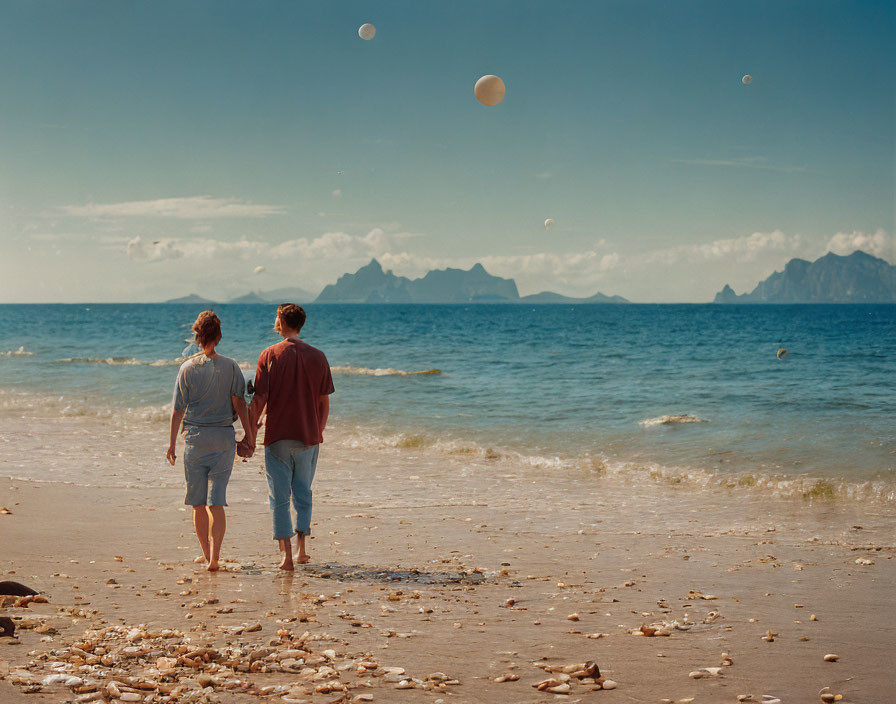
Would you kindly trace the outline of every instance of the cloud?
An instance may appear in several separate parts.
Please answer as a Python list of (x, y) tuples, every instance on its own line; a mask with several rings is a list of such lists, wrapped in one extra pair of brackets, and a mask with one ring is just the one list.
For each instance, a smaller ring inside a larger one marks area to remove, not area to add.
[(393, 269), (399, 274), (411, 277), (420, 276), (432, 269), (442, 269), (449, 267), (468, 269), (478, 261), (492, 274), (516, 280), (521, 290), (534, 292), (556, 287), (557, 284), (570, 286), (580, 292), (586, 292), (604, 278), (607, 273), (617, 268), (624, 261), (618, 252), (599, 252), (607, 243), (602, 240), (589, 250), (566, 253), (539, 253), (453, 258), (438, 258), (424, 257), (406, 252), (390, 252), (377, 257), (385, 269)]
[(331, 194), (333, 198), (341, 198), (342, 194), (342, 190), (340, 189), (334, 189)]
[(153, 262), (168, 259), (178, 259), (184, 256), (183, 251), (178, 248), (175, 240), (159, 240), (148, 243), (143, 240), (141, 236), (137, 236), (127, 242), (126, 251), (128, 258), (134, 260), (140, 260)]
[(70, 215), (95, 218), (104, 217), (156, 217), (190, 219), (235, 218), (260, 218), (284, 213), (285, 209), (280, 206), (249, 203), (232, 198), (214, 198), (210, 196), (197, 196), (193, 197), (172, 198), (142, 201), (134, 201), (106, 204), (93, 204), (64, 206), (62, 210)]
[(553, 178), (552, 172), (548, 171), (543, 171), (535, 174), (535, 178), (541, 180), (548, 180)]
[(767, 157), (758, 156), (729, 159), (672, 159), (673, 163), (702, 166), (728, 167), (757, 169), (782, 172), (787, 173), (799, 173), (808, 171), (807, 167), (770, 164), (767, 161)]
[(892, 262), (896, 262), (896, 239), (882, 229), (878, 229), (873, 235), (858, 231), (847, 233), (839, 232), (832, 237), (826, 246), (826, 250), (837, 254), (846, 255), (858, 250), (866, 251), (865, 252)]
[(750, 262), (755, 260), (762, 254), (768, 252), (785, 252), (796, 253), (805, 247), (805, 240), (799, 235), (788, 235), (779, 230), (767, 233), (757, 232), (741, 237), (715, 240), (707, 243), (697, 243), (655, 250), (647, 253), (643, 258), (647, 263), (658, 262), (672, 264), (684, 259), (692, 260), (696, 259), (706, 261), (732, 258), (739, 262)]

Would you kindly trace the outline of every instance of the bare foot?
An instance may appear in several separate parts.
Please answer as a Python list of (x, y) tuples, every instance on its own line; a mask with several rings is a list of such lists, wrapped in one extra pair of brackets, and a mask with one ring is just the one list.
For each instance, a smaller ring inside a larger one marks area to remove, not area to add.
[(219, 565), (217, 561), (211, 561), (213, 562), (209, 562), (206, 568), (208, 572), (214, 572), (219, 570)]
[(306, 536), (301, 533), (297, 533), (296, 538), (297, 562), (300, 564), (305, 564), (310, 561), (310, 557), (307, 553), (305, 548), (306, 542)]
[(281, 570), (294, 571), (294, 565), (291, 556), (284, 556), (281, 562), (278, 566)]

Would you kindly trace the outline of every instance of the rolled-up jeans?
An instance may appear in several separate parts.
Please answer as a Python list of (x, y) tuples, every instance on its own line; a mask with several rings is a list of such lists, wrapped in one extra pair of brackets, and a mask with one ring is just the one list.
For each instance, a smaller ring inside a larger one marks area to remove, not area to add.
[[(297, 440), (281, 440), (265, 447), (265, 462), (266, 474), (269, 487), (269, 504), (272, 512), (273, 524), (273, 536), (275, 540), (290, 538), (294, 534), (309, 535), (311, 530), (312, 496), (311, 485), (314, 477), (319, 451), (319, 445), (307, 446)], [(295, 530), (292, 529), (290, 517), (290, 498), (296, 511)]]

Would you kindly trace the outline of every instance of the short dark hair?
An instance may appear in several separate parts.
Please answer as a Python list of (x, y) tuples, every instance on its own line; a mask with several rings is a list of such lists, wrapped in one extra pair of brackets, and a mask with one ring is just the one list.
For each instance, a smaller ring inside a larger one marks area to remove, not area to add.
[(208, 310), (200, 313), (192, 327), (196, 343), (200, 346), (204, 346), (211, 342), (220, 340), (221, 334), (220, 320), (213, 311)]
[(300, 331), (304, 324), (306, 319), (306, 314), (304, 310), (301, 306), (294, 304), (279, 304), (277, 311), (278, 317), (282, 324), (293, 330)]

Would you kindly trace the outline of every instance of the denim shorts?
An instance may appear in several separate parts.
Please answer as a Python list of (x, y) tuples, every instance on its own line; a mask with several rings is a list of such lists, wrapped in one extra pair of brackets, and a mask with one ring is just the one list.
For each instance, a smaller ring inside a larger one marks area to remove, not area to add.
[(186, 426), (185, 437), (184, 469), (186, 482), (186, 491), (185, 504), (195, 506), (226, 506), (226, 489), (233, 467), (236, 449), (234, 427), (214, 427)]

